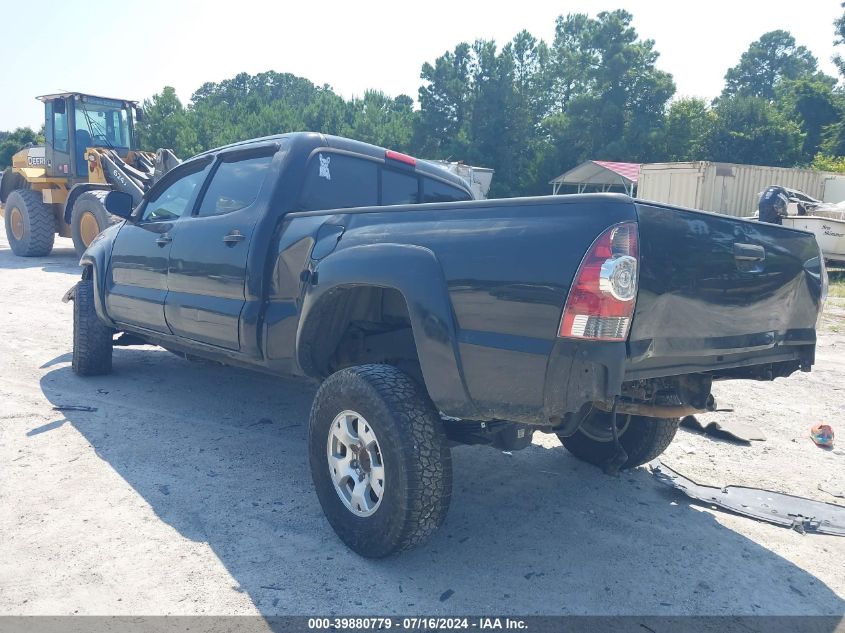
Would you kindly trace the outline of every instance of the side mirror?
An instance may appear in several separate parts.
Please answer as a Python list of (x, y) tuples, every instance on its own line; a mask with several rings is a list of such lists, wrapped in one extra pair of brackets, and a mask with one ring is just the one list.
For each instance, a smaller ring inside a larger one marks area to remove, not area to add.
[(62, 98), (58, 98), (53, 101), (53, 112), (56, 114), (64, 114), (66, 110), (65, 104), (65, 100)]
[(104, 202), (106, 210), (113, 215), (129, 220), (130, 219), (134, 208), (132, 195), (119, 191), (110, 191), (107, 195)]
[(144, 113), (143, 108), (139, 107), (135, 107), (135, 121), (138, 123), (143, 123), (144, 121)]

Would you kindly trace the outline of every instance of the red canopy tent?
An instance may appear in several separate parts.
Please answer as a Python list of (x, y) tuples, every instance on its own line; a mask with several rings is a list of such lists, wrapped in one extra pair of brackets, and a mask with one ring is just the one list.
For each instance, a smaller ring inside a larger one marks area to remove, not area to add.
[(559, 194), (561, 187), (565, 185), (577, 186), (577, 193), (582, 193), (588, 190), (609, 191), (620, 189), (629, 195), (634, 196), (641, 165), (636, 163), (589, 160), (573, 168), (550, 181), (554, 195)]

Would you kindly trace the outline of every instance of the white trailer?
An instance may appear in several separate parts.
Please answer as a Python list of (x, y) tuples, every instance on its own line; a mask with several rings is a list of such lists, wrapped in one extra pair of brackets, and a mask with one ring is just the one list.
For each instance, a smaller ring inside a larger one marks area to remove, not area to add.
[(845, 175), (806, 169), (784, 168), (700, 161), (690, 162), (642, 164), (638, 184), (638, 198), (736, 216), (749, 216), (757, 209), (760, 193), (772, 184), (798, 190), (825, 202), (837, 203), (845, 200)]

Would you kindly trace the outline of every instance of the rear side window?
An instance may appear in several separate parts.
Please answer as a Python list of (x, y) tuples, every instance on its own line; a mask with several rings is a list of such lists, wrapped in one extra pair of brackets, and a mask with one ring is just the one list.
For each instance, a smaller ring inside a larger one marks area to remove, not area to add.
[(419, 185), (418, 180), (415, 174), (409, 174), (393, 171), (389, 169), (383, 169), (382, 176), (382, 194), (381, 205), (415, 204), (419, 202)]
[(299, 204), (300, 210), (305, 211), (371, 206), (378, 205), (378, 166), (376, 162), (335, 153), (320, 152), (310, 160), (307, 168)]
[(423, 177), (423, 203), (465, 201), (472, 199), (469, 193), (457, 187), (432, 179)]
[(210, 216), (223, 214), (247, 207), (255, 201), (266, 176), (273, 158), (272, 154), (239, 159), (226, 159), (218, 166), (204, 195), (198, 212), (199, 216)]

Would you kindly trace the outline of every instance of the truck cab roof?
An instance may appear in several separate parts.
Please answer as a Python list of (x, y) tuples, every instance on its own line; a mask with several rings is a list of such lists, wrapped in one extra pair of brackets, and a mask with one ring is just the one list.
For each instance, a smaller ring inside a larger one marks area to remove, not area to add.
[[(232, 150), (242, 150), (264, 145), (284, 139), (289, 139), (302, 150), (310, 152), (322, 148), (366, 156), (382, 161), (386, 160), (386, 149), (378, 146), (363, 142), (337, 136), (305, 131), (280, 134), (261, 137), (233, 143), (206, 151), (194, 156), (191, 160)], [(413, 158), (415, 172), (432, 176), (471, 191), (469, 185), (466, 180), (444, 168), (424, 160)]]
[(94, 95), (86, 93), (76, 92), (58, 92), (60, 93), (55, 93), (37, 96), (36, 99), (40, 101), (44, 102), (76, 96), (108, 101), (119, 102), (135, 106), (139, 103), (137, 100), (133, 100), (113, 97), (107, 97), (99, 95)]

